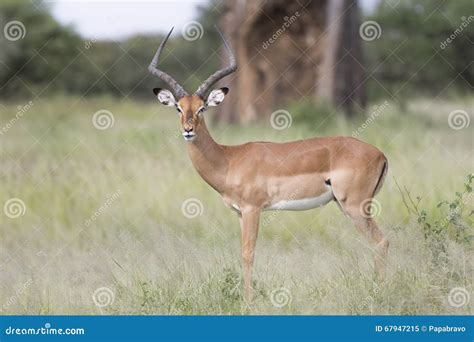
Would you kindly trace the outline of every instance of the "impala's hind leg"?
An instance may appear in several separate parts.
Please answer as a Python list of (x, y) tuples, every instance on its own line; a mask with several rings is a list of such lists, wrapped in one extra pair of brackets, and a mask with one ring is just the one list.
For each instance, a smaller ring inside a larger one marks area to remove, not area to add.
[(379, 229), (370, 212), (367, 208), (370, 208), (372, 204), (372, 199), (366, 199), (365, 201), (358, 203), (350, 203), (342, 204), (343, 209), (351, 219), (358, 231), (362, 233), (374, 247), (375, 251), (374, 262), (376, 272), (382, 281), (384, 278), (386, 265), (385, 261), (388, 250), (389, 243), (382, 231)]
[(378, 227), (373, 217), (377, 212), (377, 206), (373, 204), (373, 197), (375, 184), (366, 184), (365, 177), (359, 178), (352, 174), (347, 174), (342, 177), (335, 177), (332, 183), (333, 190), (335, 198), (342, 210), (352, 221), (356, 227), (368, 240), (374, 247), (375, 251), (375, 255), (374, 259), (375, 269), (380, 278), (383, 279), (385, 274), (385, 261), (388, 250), (389, 243), (383, 233)]

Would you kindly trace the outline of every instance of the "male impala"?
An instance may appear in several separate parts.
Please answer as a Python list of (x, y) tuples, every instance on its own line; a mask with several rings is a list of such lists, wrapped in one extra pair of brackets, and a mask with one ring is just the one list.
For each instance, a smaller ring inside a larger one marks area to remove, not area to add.
[(229, 57), (229, 66), (214, 73), (203, 83), (193, 95), (189, 95), (170, 75), (156, 68), (161, 52), (173, 29), (172, 29), (159, 47), (148, 69), (151, 73), (167, 83), (173, 92), (158, 88), (152, 90), (162, 104), (175, 107), (178, 112), (189, 156), (199, 175), (222, 196), (224, 203), (237, 212), (240, 219), (241, 231), (241, 251), (243, 263), (245, 298), (249, 301), (252, 297), (251, 275), (261, 211), (269, 210), (306, 210), (324, 205), (331, 201), (335, 201), (346, 215), (350, 217), (357, 229), (366, 235), (376, 248), (375, 267), (379, 275), (383, 272), (384, 260), (388, 247), (388, 242), (371, 217), (370, 208), (373, 197), (380, 190), (387, 171), (387, 160), (383, 153), (373, 146), (349, 137), (320, 137), (284, 143), (260, 142), (250, 142), (242, 145), (230, 146), (221, 145), (214, 141), (206, 126), (203, 114), (207, 108), (221, 103), (228, 92), (228, 88), (214, 89), (206, 98), (206, 93), (213, 84), (237, 69), (236, 60), (232, 51), (224, 36), (220, 33)]

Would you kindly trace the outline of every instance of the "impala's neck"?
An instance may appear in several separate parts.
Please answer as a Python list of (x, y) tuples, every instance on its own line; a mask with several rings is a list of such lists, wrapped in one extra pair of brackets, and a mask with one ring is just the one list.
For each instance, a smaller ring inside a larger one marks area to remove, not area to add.
[(188, 154), (195, 168), (202, 178), (219, 193), (223, 193), (226, 174), (227, 172), (227, 161), (224, 150), (224, 147), (215, 142), (209, 132), (203, 118), (203, 121), (199, 124), (196, 138), (191, 142), (187, 143)]

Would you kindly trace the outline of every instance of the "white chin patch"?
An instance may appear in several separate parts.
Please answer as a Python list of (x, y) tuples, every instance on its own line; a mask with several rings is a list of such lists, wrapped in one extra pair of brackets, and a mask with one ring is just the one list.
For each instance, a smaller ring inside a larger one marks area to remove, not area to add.
[(185, 139), (185, 141), (189, 142), (193, 141), (196, 137), (196, 134), (194, 133), (184, 133), (182, 134), (184, 139)]

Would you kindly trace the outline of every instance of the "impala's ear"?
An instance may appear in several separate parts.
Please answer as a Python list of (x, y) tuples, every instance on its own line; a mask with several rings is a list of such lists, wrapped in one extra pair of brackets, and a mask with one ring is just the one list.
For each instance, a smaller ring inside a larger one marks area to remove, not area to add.
[(220, 104), (224, 99), (229, 90), (229, 88), (225, 87), (211, 91), (206, 101), (206, 105), (209, 106), (216, 106)]
[(155, 88), (154, 87), (153, 92), (161, 103), (166, 106), (174, 106), (176, 105), (176, 101), (173, 95), (169, 90), (159, 88)]

